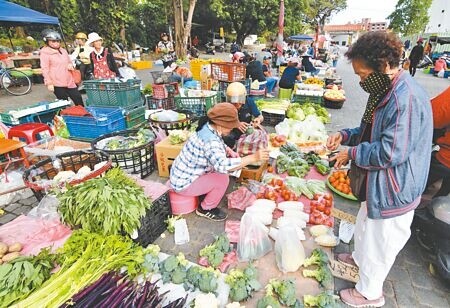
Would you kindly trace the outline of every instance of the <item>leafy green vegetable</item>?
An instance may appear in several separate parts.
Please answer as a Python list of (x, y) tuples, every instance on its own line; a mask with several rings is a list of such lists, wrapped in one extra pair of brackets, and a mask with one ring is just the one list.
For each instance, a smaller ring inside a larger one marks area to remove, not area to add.
[(290, 307), (301, 307), (300, 301), (296, 299), (296, 293), (295, 282), (289, 279), (285, 280), (271, 279), (265, 288), (266, 290), (266, 294), (264, 298), (259, 301), (257, 307), (260, 308), (264, 308), (269, 306), (276, 307), (281, 307), (280, 304)]
[(326, 191), (325, 182), (320, 180), (307, 180), (292, 176), (288, 176), (285, 181), (286, 186), (293, 191), (298, 195), (303, 194), (309, 199), (313, 199), (315, 193), (322, 193)]
[(0, 265), (0, 307), (6, 307), (15, 302), (24, 298), (33, 291), (39, 288), (50, 276), (50, 271), (54, 268), (55, 255), (50, 254), (49, 249), (44, 249), (36, 256), (21, 256), (7, 263)]
[(310, 257), (305, 259), (304, 262), (303, 266), (305, 267), (313, 265), (317, 265), (328, 264), (329, 261), (328, 256), (323, 250), (319, 248), (315, 248), (312, 252), (312, 253)]
[(188, 262), (185, 258), (184, 254), (180, 252), (177, 256), (172, 255), (168, 257), (160, 263), (159, 267), (161, 272), (163, 282), (166, 283), (171, 281), (176, 284), (180, 284), (184, 283), (187, 276), (187, 268)]
[(336, 301), (339, 297), (335, 295), (334, 295), (332, 291), (325, 291), (316, 296), (308, 295), (304, 295), (303, 299), (304, 303), (305, 306), (312, 307), (327, 308), (331, 308), (338, 307)]
[(126, 136), (128, 137), (120, 136), (116, 136), (108, 138), (106, 143), (103, 150), (126, 150), (136, 148), (143, 145), (147, 144), (155, 139), (156, 137), (153, 132), (148, 129), (142, 128), (133, 136)]
[(249, 299), (254, 291), (258, 291), (261, 287), (261, 286), (257, 279), (257, 271), (253, 264), (249, 264), (244, 270), (236, 269), (232, 269), (225, 279), (225, 281), (230, 287), (230, 293), (229, 295), (232, 301), (236, 301), (238, 302)]
[(278, 110), (287, 110), (290, 104), (289, 100), (285, 100), (274, 98), (270, 98), (272, 99), (264, 99), (258, 100), (257, 99), (256, 104), (259, 110), (267, 109)]
[(171, 144), (179, 144), (184, 142), (189, 138), (190, 132), (186, 130), (172, 130), (170, 131), (169, 132), (169, 140)]
[(100, 233), (105, 235), (126, 233), (131, 234), (140, 227), (140, 220), (146, 214), (146, 210), (151, 207), (151, 201), (146, 197), (142, 188), (131, 179), (119, 168), (115, 168), (106, 173), (105, 177), (92, 179), (75, 186), (69, 186), (66, 192), (59, 193), (58, 198), (60, 202), (59, 210), (62, 221), (72, 227), (80, 226), (87, 231)]
[(205, 293), (212, 293), (216, 291), (218, 287), (218, 277), (219, 273), (211, 267), (206, 268), (198, 266), (191, 266), (187, 272), (187, 280), (184, 287), (188, 290), (194, 290), (197, 288), (201, 291)]
[(143, 266), (146, 270), (147, 272), (152, 273), (159, 273), (159, 258), (158, 256), (160, 251), (160, 247), (159, 246), (154, 244), (150, 244), (146, 249), (148, 253), (145, 255), (144, 260)]
[(174, 233), (175, 231), (175, 222), (183, 217), (181, 216), (169, 216), (165, 221), (165, 222), (167, 225), (167, 229), (170, 233)]
[(203, 257), (207, 258), (208, 262), (212, 267), (217, 268), (221, 264), (226, 253), (230, 252), (230, 243), (228, 238), (226, 234), (221, 234), (223, 235), (218, 236), (213, 244), (205, 246), (204, 248), (200, 250), (199, 255)]
[(332, 279), (332, 275), (327, 265), (328, 264), (320, 264), (317, 268), (317, 269), (312, 270), (304, 269), (303, 272), (303, 276), (316, 279), (322, 286), (327, 287), (330, 283)]
[(25, 299), (16, 304), (19, 307), (57, 307), (63, 304), (70, 298), (84, 288), (96, 281), (105, 273), (112, 271), (119, 271), (123, 268), (126, 268), (128, 276), (133, 277), (143, 272), (142, 264), (144, 261), (144, 255), (148, 252), (144, 248), (132, 242), (131, 239), (116, 235), (111, 235), (107, 236), (94, 233), (90, 233), (84, 230), (75, 230), (63, 246), (57, 250), (58, 258), (59, 270), (55, 273), (38, 289), (32, 293)]

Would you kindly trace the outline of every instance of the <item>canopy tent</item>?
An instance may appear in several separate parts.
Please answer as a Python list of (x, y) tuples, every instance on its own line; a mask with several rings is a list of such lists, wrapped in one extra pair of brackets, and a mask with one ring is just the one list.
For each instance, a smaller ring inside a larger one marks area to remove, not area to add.
[(59, 21), (57, 17), (50, 16), (19, 5), (14, 3), (9, 2), (4, 0), (0, 0), (0, 23), (8, 25), (20, 25), (26, 23), (52, 24), (59, 25)]
[(288, 40), (297, 41), (304, 41), (311, 40), (312, 42), (313, 38), (308, 35), (304, 34), (297, 34), (299, 35), (295, 35), (288, 37)]
[[(47, 24), (58, 25), (65, 44), (65, 42), (63, 34), (60, 23), (57, 17), (50, 16), (28, 8), (19, 5), (5, 0), (0, 0), (0, 26), (21, 26), (32, 23), (39, 24)], [(7, 30), (12, 49), (13, 45), (10, 34)]]

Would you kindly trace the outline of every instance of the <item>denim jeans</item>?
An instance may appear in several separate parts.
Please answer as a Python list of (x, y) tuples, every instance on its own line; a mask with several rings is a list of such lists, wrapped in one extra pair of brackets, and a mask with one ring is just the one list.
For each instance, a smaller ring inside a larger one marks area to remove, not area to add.
[(266, 77), (267, 85), (266, 83), (267, 89), (267, 93), (271, 94), (276, 85), (278, 81), (278, 78), (274, 77)]

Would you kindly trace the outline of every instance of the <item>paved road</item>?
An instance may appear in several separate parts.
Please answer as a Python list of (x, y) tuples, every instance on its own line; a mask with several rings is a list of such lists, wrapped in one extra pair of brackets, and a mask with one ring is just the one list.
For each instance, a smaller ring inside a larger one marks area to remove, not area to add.
[[(384, 293), (386, 297), (386, 307), (399, 307), (403, 308), (420, 307), (450, 307), (450, 286), (439, 279), (432, 276), (428, 271), (429, 259), (412, 236), (410, 240), (399, 255), (386, 281), (384, 288)], [(346, 61), (341, 59), (338, 64), (337, 72), (342, 76), (347, 96), (347, 100), (341, 110), (330, 110), (333, 123), (328, 126), (329, 131), (333, 132), (344, 127), (352, 127), (357, 126), (364, 110), (367, 95), (358, 85), (358, 78), (353, 73), (351, 66)], [(160, 245), (163, 251), (175, 253), (181, 251), (185, 253), (188, 259), (193, 261), (197, 259), (199, 249), (212, 242), (214, 235), (224, 231), (224, 223), (214, 223), (198, 217), (194, 213), (186, 216), (191, 238), (190, 245), (175, 246), (172, 235), (168, 234), (165, 239), (159, 239), (155, 242)], [(7, 96), (3, 91), (0, 95), (0, 108), (25, 106), (35, 102), (54, 99), (43, 85), (34, 85), (31, 93), (25, 96), (19, 97)], [(11, 203), (5, 208), (7, 213), (0, 218), (0, 225), (13, 219), (22, 213), (26, 214), (37, 203), (35, 197), (27, 197)], [(431, 96), (435, 96), (450, 85), (450, 81), (423, 74), (419, 71), (415, 77)], [(356, 204), (350, 205), (338, 199), (338, 204), (345, 210), (355, 215), (358, 209)], [(144, 84), (152, 81), (148, 70), (137, 71), (138, 76), (143, 80)], [(351, 285), (349, 283), (336, 279), (335, 284), (335, 291)], [(353, 245), (340, 244), (337, 248), (336, 252), (350, 251)], [(229, 211), (230, 219), (239, 219), (242, 214), (238, 211)], [(155, 173), (147, 179), (164, 183), (167, 179), (159, 178)], [(232, 184), (228, 190), (233, 190)], [(226, 207), (224, 201), (221, 207)], [(226, 58), (226, 53), (221, 56)]]

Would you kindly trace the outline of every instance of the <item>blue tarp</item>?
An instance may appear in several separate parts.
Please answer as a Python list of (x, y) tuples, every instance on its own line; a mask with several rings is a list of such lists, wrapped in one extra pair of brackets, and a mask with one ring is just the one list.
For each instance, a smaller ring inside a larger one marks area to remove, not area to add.
[(57, 17), (50, 16), (28, 8), (21, 6), (17, 4), (2, 0), (0, 0), (0, 23), (16, 24), (29, 23), (52, 24), (59, 24), (59, 21)]
[(295, 35), (288, 37), (288, 40), (298, 41), (313, 40), (313, 38), (305, 34), (297, 34), (299, 35)]

